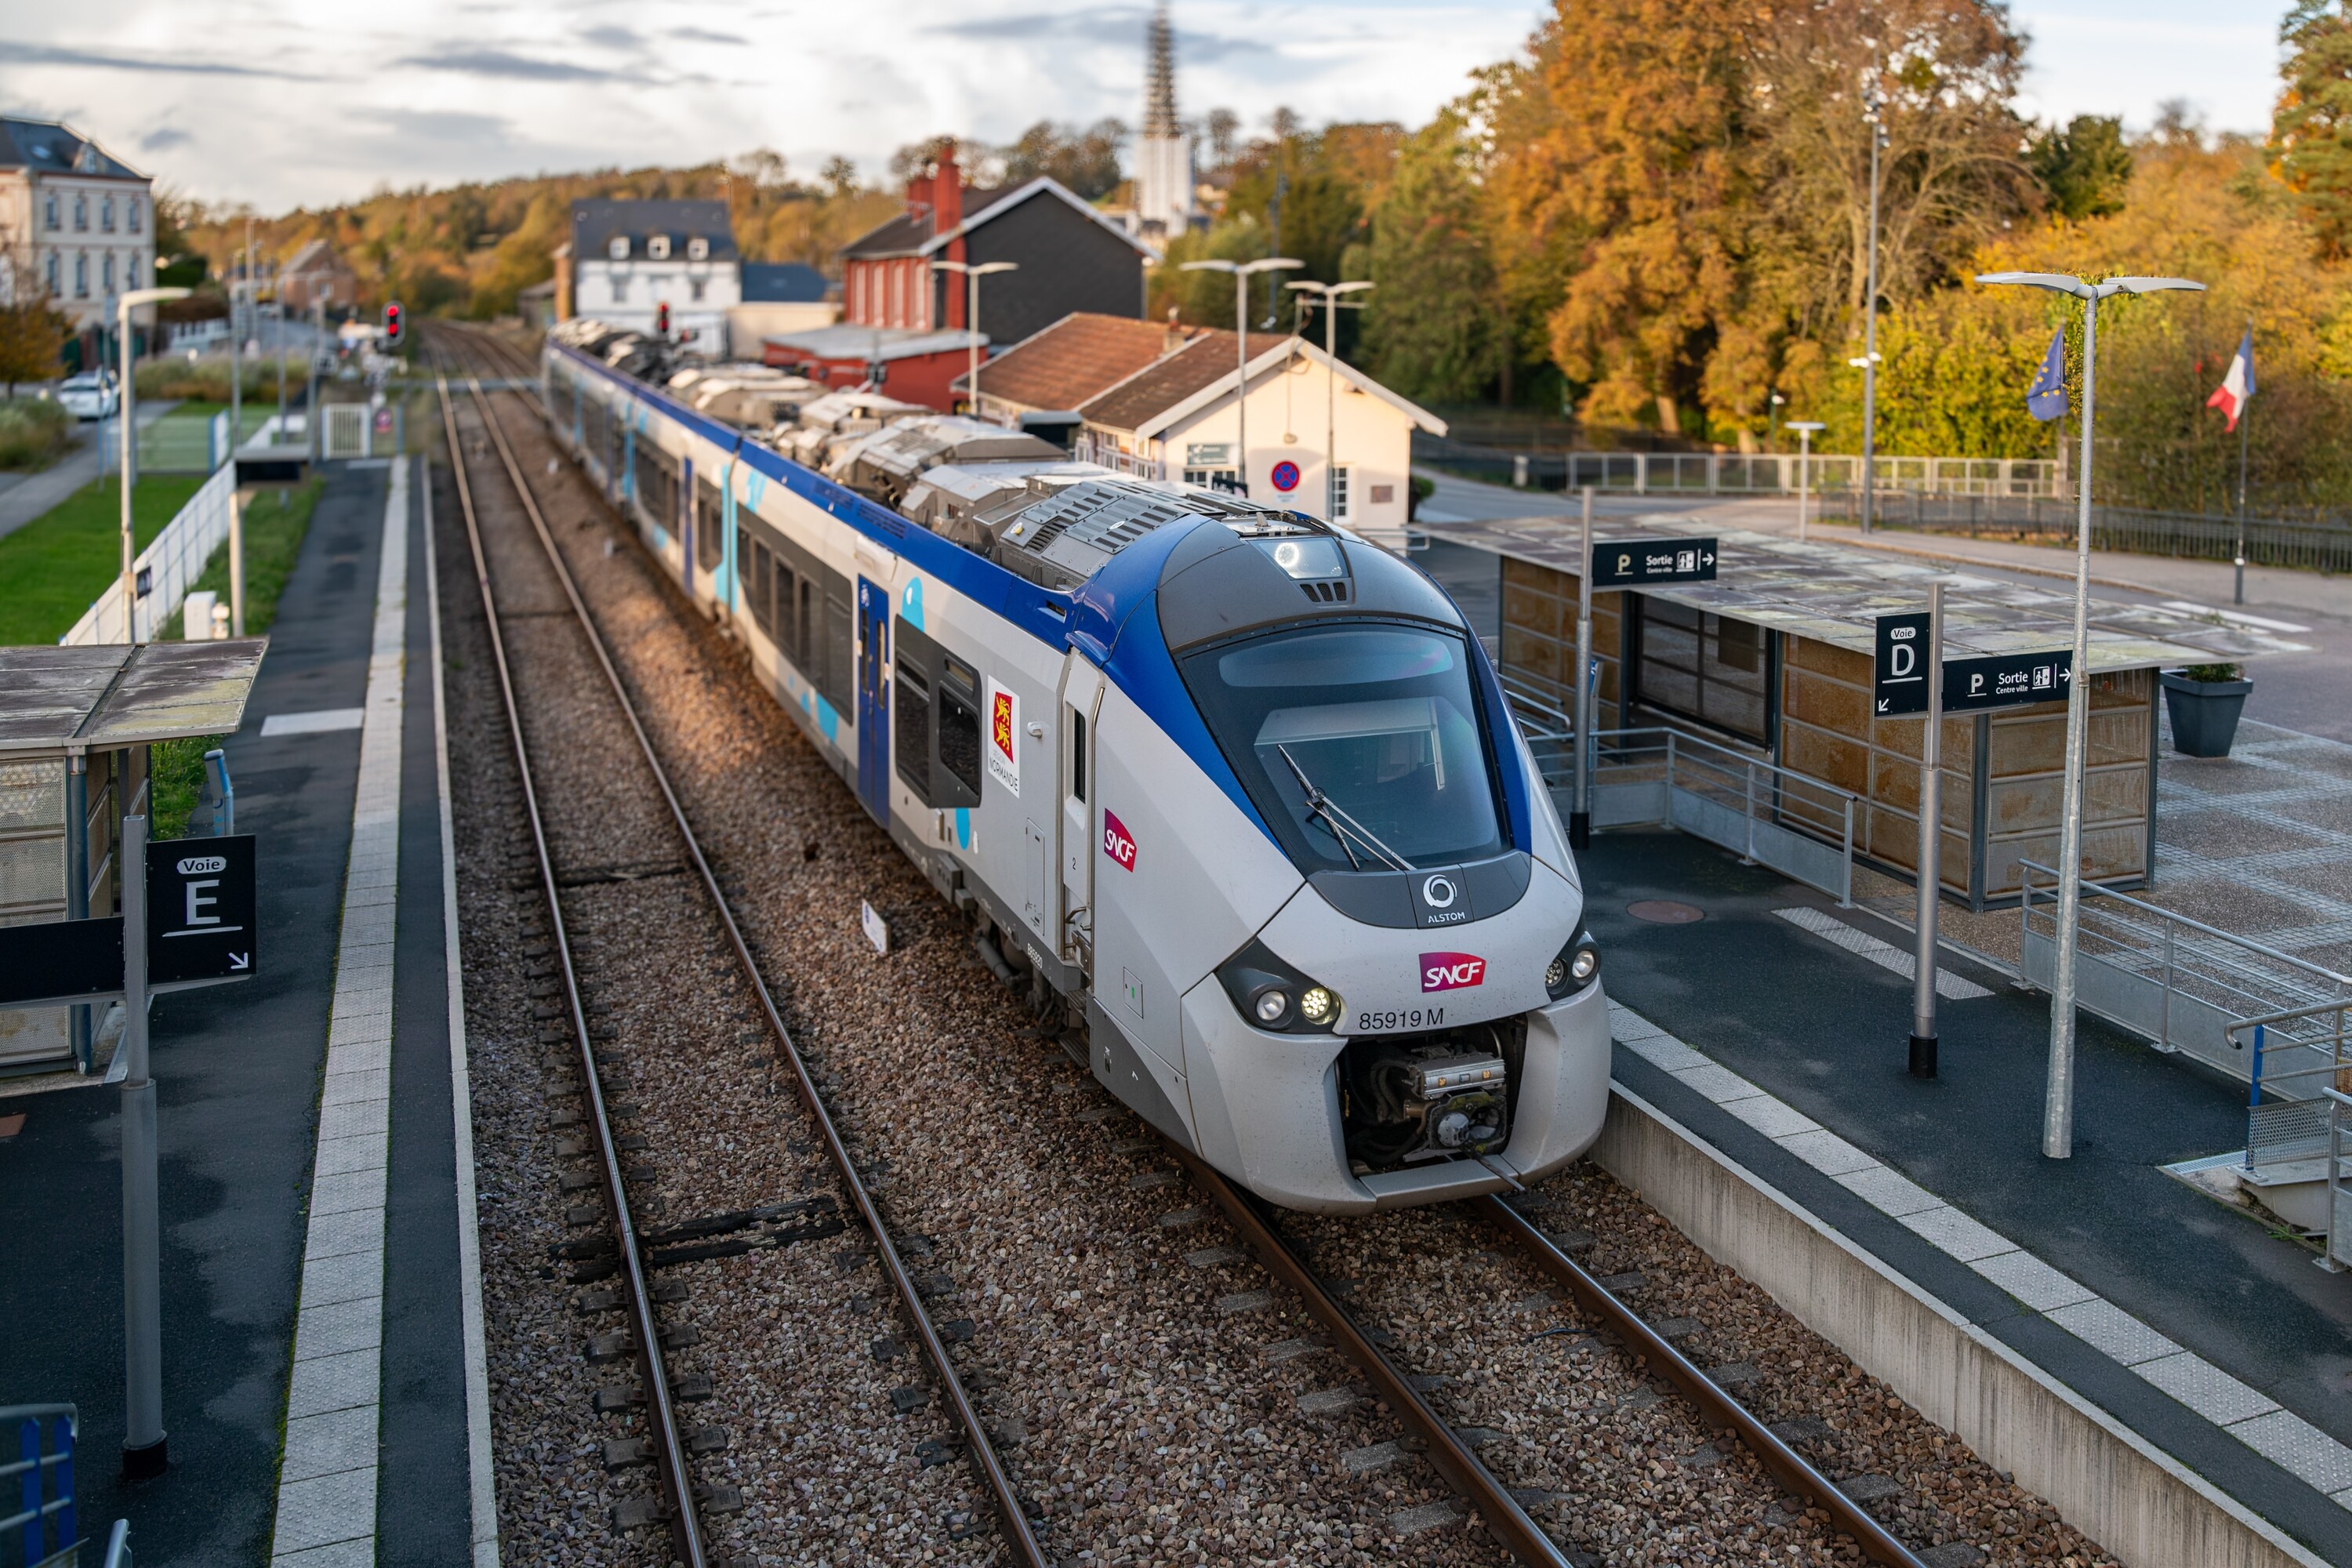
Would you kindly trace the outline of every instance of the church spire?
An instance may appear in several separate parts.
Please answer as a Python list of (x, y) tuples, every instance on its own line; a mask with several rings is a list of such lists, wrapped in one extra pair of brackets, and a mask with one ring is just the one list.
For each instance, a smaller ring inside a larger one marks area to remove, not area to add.
[(1177, 115), (1175, 95), (1175, 68), (1172, 27), (1166, 0), (1159, 0), (1150, 23), (1147, 100), (1143, 133), (1148, 138), (1174, 138), (1182, 134)]

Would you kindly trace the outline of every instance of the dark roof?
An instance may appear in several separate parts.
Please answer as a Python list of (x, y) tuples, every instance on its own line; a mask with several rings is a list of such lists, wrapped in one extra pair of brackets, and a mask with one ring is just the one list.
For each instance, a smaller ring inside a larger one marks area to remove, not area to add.
[(674, 259), (683, 259), (683, 241), (696, 237), (709, 240), (711, 261), (737, 260), (739, 257), (726, 203), (715, 200), (582, 200), (572, 203), (573, 255), (580, 259), (604, 257), (609, 240), (618, 234), (631, 238), (631, 259), (645, 259), (644, 241), (656, 235), (667, 235), (674, 247)]
[(114, 645), (30, 646), (0, 648), (0, 687), (11, 699), (0, 720), (0, 752), (57, 749), (77, 745), (98, 749), (236, 731), (241, 723), (247, 699), (268, 644), (266, 637), (234, 640)]
[[(936, 233), (933, 213), (926, 203), (919, 213), (904, 210), (885, 223), (851, 241), (837, 253), (845, 258), (863, 259), (916, 256)], [(1003, 194), (1000, 188), (966, 185), (961, 191), (961, 209), (968, 218)]]
[[(1160, 323), (1089, 312), (1075, 312), (1015, 344), (985, 364), (981, 371), (981, 393), (1032, 410), (1072, 410), (1117, 384), (1147, 368), (1171, 352), (1170, 329)], [(1201, 329), (1178, 327), (1174, 347), (1179, 347)]]
[[(1213, 329), (1201, 333), (1176, 353), (1117, 384), (1079, 407), (1089, 422), (1112, 429), (1133, 430), (1150, 418), (1235, 373), (1237, 344), (1234, 331)], [(1247, 353), (1253, 362), (1288, 341), (1285, 333), (1250, 333)]]
[(745, 262), (740, 265), (741, 296), (742, 302), (821, 302), (825, 298), (828, 283), (820, 270), (803, 263), (761, 263)]
[(98, 144), (61, 123), (0, 116), (0, 167), (20, 167), (58, 173), (142, 179), (147, 177), (111, 156)]

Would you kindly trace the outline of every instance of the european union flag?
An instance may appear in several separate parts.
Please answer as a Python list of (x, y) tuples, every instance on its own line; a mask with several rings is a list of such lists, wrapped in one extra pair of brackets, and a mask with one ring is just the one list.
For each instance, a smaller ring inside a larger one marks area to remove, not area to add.
[(2026, 405), (2031, 417), (2041, 423), (2062, 417), (2068, 410), (2068, 397), (2064, 383), (2063, 331), (2055, 331), (2035, 378), (2027, 392)]

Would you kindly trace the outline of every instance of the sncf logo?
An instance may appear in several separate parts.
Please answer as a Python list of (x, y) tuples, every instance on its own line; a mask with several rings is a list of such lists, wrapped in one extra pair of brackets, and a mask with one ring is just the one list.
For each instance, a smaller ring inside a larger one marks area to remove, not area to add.
[(1441, 952), (1421, 953), (1421, 988), (1423, 993), (1481, 985), (1487, 962), (1477, 955), (1462, 952)]
[(1124, 869), (1134, 870), (1137, 853), (1136, 843), (1118, 817), (1106, 808), (1102, 842), (1104, 852)]

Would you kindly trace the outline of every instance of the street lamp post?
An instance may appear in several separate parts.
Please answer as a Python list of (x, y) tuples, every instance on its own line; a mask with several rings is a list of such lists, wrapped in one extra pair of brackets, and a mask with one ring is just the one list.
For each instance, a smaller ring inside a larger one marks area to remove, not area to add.
[(134, 564), (136, 551), (132, 504), (135, 434), (132, 377), (133, 363), (131, 314), (134, 309), (152, 302), (186, 298), (191, 291), (184, 288), (152, 288), (127, 291), (119, 297), (116, 308), (117, 333), (120, 344), (121, 379), (118, 400), (118, 412), (121, 427), (121, 563), (126, 643), (138, 643), (136, 584)]
[(1018, 269), (1018, 263), (1003, 261), (972, 264), (949, 259), (936, 259), (931, 264), (936, 270), (963, 275), (967, 285), (966, 329), (968, 339), (967, 412), (976, 417), (978, 413), (978, 376), (981, 340), (978, 319), (979, 280), (983, 276)]
[(1310, 294), (1318, 297), (1324, 310), (1326, 326), (1327, 374), (1327, 438), (1325, 451), (1327, 520), (1337, 523), (1336, 404), (1336, 311), (1341, 308), (1360, 308), (1360, 302), (1343, 303), (1343, 296), (1376, 286), (1370, 281), (1352, 281), (1332, 284), (1294, 280), (1286, 286), (1297, 293), (1303, 305)]
[(1237, 420), (1236, 472), (1240, 494), (1249, 495), (1246, 420), (1247, 312), (1249, 279), (1259, 273), (1280, 269), (1297, 269), (1305, 264), (1299, 259), (1274, 256), (1243, 264), (1223, 258), (1182, 263), (1182, 269), (1217, 271), (1231, 274), (1235, 281), (1237, 357), (1236, 411)]
[(1866, 121), (1871, 132), (1869, 211), (1867, 246), (1864, 354), (1858, 363), (1864, 371), (1863, 490), (1859, 531), (1866, 536), (1873, 531), (1874, 506), (1874, 410), (1875, 374), (1879, 357), (1875, 346), (1876, 307), (1878, 293), (1878, 236), (1881, 187), (1880, 168), (1882, 150), (1888, 144), (1882, 103), (1874, 85)]
[(1813, 434), (1825, 428), (1825, 425), (1817, 421), (1790, 421), (1786, 427), (1799, 433), (1801, 437), (1800, 470), (1800, 506), (1797, 536), (1801, 542), (1808, 538), (1808, 519), (1810, 490), (1810, 443)]
[(2050, 1042), (2042, 1150), (2047, 1158), (2072, 1157), (2075, 1017), (2075, 936), (2079, 921), (2083, 779), (2087, 718), (2087, 597), (2095, 399), (2096, 310), (2100, 300), (2122, 292), (2137, 295), (2164, 290), (2203, 290), (2204, 284), (2177, 278), (2124, 277), (2095, 283), (2065, 274), (1999, 271), (1977, 276), (1979, 284), (2033, 287), (2082, 299), (2084, 309), (2077, 552), (2073, 627), (2072, 674), (2069, 681), (2062, 832), (2057, 870), (2059, 895), (2054, 942)]

